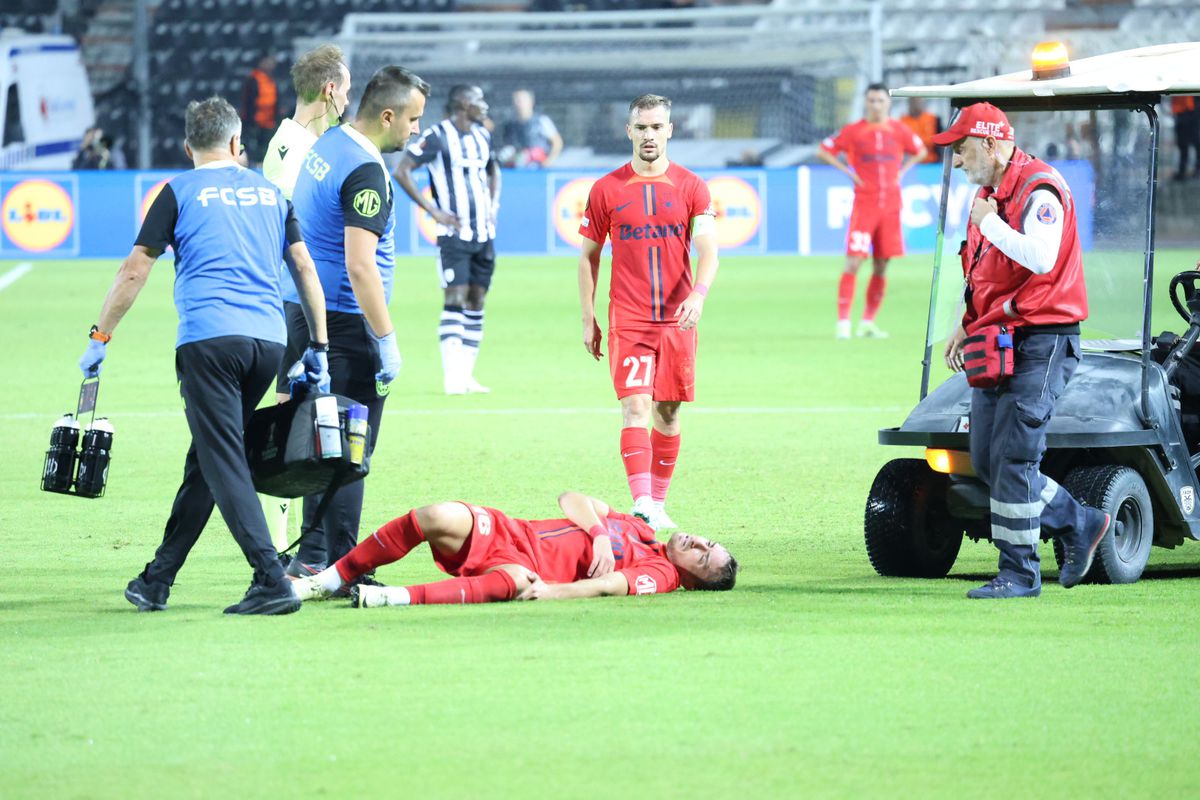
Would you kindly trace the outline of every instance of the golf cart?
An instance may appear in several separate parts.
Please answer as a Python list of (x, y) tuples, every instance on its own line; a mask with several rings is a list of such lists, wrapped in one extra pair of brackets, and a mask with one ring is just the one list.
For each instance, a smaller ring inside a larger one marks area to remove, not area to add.
[[(1079, 216), (1090, 311), (1081, 331), (1084, 354), (1049, 423), (1042, 470), (1084, 504), (1107, 511), (1114, 521), (1113, 532), (1102, 541), (1087, 581), (1131, 584), (1142, 575), (1152, 545), (1174, 548), (1188, 538), (1200, 539), (1200, 479), (1200, 350), (1191, 354), (1200, 332), (1200, 272), (1182, 271), (1169, 282), (1172, 305), (1188, 325), (1184, 334), (1152, 337), (1157, 153), (1161, 129), (1155, 107), (1166, 94), (1200, 94), (1200, 42), (1134, 49), (1069, 63), (1061, 44), (1056, 53), (1037, 48), (1033, 70), (953, 85), (909, 87), (892, 92), (899, 97), (949, 98), (956, 109), (985, 99), (1006, 111), (1013, 123), (1019, 148), (1038, 155), (1059, 142), (1066, 158), (1050, 159), (1072, 188)], [(962, 316), (963, 277), (958, 254), (975, 190), (951, 164), (949, 152), (944, 159), (941, 206), (919, 402), (900, 427), (879, 430), (879, 444), (925, 448), (925, 457), (890, 460), (877, 474), (865, 505), (865, 542), (870, 562), (881, 576), (944, 577), (955, 562), (964, 536), (977, 540), (990, 538), (988, 489), (975, 475), (967, 449), (971, 390), (963, 374), (942, 367), (943, 342)], [(1091, 142), (1094, 151), (1089, 161), (1068, 155)], [(949, 376), (930, 391), (931, 377)], [(1063, 555), (1056, 541), (1054, 554), (1061, 568)]]

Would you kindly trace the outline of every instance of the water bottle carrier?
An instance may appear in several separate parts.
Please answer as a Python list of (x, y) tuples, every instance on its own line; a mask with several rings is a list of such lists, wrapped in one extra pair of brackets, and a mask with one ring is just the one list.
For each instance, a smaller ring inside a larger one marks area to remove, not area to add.
[[(94, 499), (105, 495), (114, 430), (106, 417), (96, 418), (95, 412), (98, 397), (99, 377), (85, 379), (82, 383), (75, 414), (66, 414), (57, 422), (52, 431), (50, 447), (45, 454), (41, 490), (49, 492), (67, 494)], [(79, 424), (85, 414), (90, 414), (88, 425), (81, 431)]]

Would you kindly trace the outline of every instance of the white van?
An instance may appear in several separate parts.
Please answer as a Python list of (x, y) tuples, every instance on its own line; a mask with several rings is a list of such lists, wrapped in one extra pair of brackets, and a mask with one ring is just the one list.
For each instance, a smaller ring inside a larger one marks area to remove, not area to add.
[(0, 34), (0, 119), (3, 123), (0, 144), (0, 170), (22, 170), (69, 169), (78, 150), (85, 130), (93, 125), (95, 117), (92, 97), (79, 46), (72, 37), (57, 35), (39, 35), (7, 30)]

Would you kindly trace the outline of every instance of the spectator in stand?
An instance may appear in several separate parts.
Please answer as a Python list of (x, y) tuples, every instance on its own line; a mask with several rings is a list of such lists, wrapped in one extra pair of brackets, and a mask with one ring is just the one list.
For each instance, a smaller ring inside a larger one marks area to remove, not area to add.
[(1177, 145), (1179, 152), (1179, 167), (1172, 179), (1180, 181), (1188, 177), (1189, 151), (1195, 152), (1196, 162), (1192, 172), (1192, 177), (1200, 176), (1200, 109), (1197, 109), (1196, 96), (1177, 95), (1171, 97), (1171, 109), (1173, 117)]
[(73, 170), (103, 170), (115, 168), (112, 162), (111, 153), (107, 144), (110, 140), (105, 137), (103, 130), (98, 127), (91, 127), (86, 130), (79, 150), (71, 165)]
[(269, 53), (264, 53), (253, 70), (249, 74), (243, 84), (240, 112), (243, 128), (242, 140), (246, 148), (246, 155), (250, 165), (257, 168), (263, 163), (267, 145), (275, 132), (279, 119), (278, 86), (272, 74), (277, 64), (275, 57)]
[(505, 167), (542, 168), (551, 166), (563, 149), (563, 140), (552, 120), (546, 115), (535, 112), (535, 97), (532, 91), (521, 88), (512, 94), (514, 118), (502, 125), (500, 160)]
[(941, 132), (942, 128), (940, 119), (934, 114), (926, 109), (924, 98), (910, 97), (907, 104), (908, 113), (899, 118), (901, 122), (920, 138), (926, 150), (926, 154), (920, 163), (937, 163), (941, 161), (941, 149), (936, 147), (932, 141), (933, 136)]

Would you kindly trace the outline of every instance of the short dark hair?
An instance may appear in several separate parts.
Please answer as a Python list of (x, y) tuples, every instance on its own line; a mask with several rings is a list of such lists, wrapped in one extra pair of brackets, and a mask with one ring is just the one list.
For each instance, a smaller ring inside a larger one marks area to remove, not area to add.
[(873, 91), (880, 91), (891, 96), (888, 88), (883, 82), (872, 82), (865, 88), (864, 95)]
[(631, 101), (629, 108), (629, 112), (631, 116), (637, 111), (652, 109), (658, 107), (664, 107), (669, 114), (672, 107), (672, 102), (668, 97), (655, 94), (644, 94)]
[(428, 97), (431, 85), (409, 70), (393, 64), (381, 68), (374, 74), (368, 83), (359, 104), (357, 117), (361, 119), (376, 117), (384, 110), (390, 108), (398, 112), (407, 104), (412, 91), (416, 90)]
[(344, 64), (344, 53), (337, 45), (325, 44), (305, 53), (296, 61), (291, 70), (291, 78), (298, 98), (304, 103), (312, 103), (318, 99), (324, 86), (331, 81), (340, 86), (342, 79), (341, 69)]
[(192, 101), (187, 105), (185, 113), (185, 139), (192, 151), (204, 151), (222, 147), (241, 131), (241, 121), (235, 108), (222, 97), (214, 96), (202, 101)]
[(706, 591), (728, 591), (735, 587), (736, 576), (740, 568), (738, 562), (731, 554), (728, 561), (711, 579), (703, 579), (698, 576), (693, 575), (693, 590)]
[(445, 109), (448, 114), (457, 110), (462, 105), (464, 97), (480, 87), (470, 84), (458, 84), (451, 87), (449, 91)]

